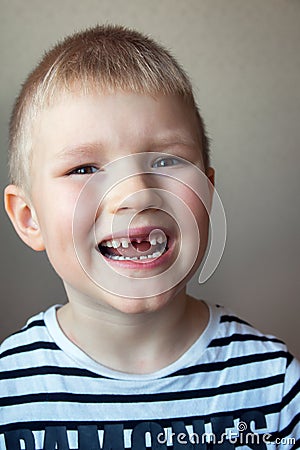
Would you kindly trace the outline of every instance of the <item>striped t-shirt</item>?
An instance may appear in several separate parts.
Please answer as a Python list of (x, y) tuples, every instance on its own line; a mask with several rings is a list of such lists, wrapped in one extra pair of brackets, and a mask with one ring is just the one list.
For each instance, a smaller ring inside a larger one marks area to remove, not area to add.
[(300, 404), (299, 387), (300, 365), (288, 352), (284, 344), (273, 336), (266, 336), (221, 307), (210, 306), (210, 320), (204, 332), (185, 354), (172, 364), (154, 373), (142, 375), (120, 373), (100, 365), (67, 339), (58, 325), (55, 306), (30, 319), (25, 327), (5, 340), (1, 347), (0, 401), (0, 450), (125, 450), (163, 450), (258, 449), (294, 449), (300, 447), (300, 434), (299, 417)]

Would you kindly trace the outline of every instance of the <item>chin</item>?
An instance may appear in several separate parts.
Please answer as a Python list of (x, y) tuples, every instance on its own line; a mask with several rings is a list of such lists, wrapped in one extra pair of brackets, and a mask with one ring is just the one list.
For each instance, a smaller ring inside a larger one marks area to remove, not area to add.
[(166, 294), (160, 294), (162, 295), (146, 298), (121, 298), (114, 302), (110, 304), (111, 307), (123, 314), (129, 315), (133, 315), (153, 313), (161, 310), (165, 308), (169, 303), (172, 299), (173, 296)]

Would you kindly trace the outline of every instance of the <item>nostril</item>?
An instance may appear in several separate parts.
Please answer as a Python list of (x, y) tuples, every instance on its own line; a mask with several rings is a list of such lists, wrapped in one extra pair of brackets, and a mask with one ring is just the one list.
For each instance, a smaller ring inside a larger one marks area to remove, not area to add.
[(163, 202), (161, 197), (157, 189), (151, 188), (142, 189), (138, 190), (136, 189), (129, 191), (129, 186), (123, 186), (125, 190), (122, 190), (122, 201), (118, 202), (112, 200), (111, 204), (114, 205), (115, 212), (124, 210), (125, 211), (131, 210), (138, 211), (143, 211), (151, 209), (156, 210), (160, 210), (162, 206)]

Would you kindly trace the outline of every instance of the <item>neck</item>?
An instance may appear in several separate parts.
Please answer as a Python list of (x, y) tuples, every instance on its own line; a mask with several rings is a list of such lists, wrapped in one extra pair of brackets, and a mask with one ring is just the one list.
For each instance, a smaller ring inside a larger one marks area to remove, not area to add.
[(130, 373), (150, 373), (165, 367), (175, 361), (191, 346), (204, 330), (208, 320), (208, 311), (205, 304), (188, 296), (184, 290), (174, 296), (163, 308), (152, 311), (141, 312), (133, 314), (124, 313), (104, 305), (91, 306), (88, 302), (71, 301), (58, 311), (58, 320), (62, 329), (69, 339), (92, 358), (103, 365), (118, 371)]

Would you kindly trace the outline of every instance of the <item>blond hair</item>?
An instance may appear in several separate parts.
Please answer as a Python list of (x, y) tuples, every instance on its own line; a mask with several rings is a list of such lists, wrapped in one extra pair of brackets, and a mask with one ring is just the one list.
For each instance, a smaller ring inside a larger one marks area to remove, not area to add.
[(209, 150), (203, 122), (195, 103), (192, 87), (187, 75), (168, 51), (148, 37), (136, 31), (120, 26), (105, 25), (94, 27), (65, 38), (46, 53), (41, 61), (28, 77), (23, 86), (14, 106), (10, 123), (9, 168), (11, 182), (27, 190), (29, 185), (32, 148), (32, 132), (34, 121), (42, 109), (54, 103), (58, 93), (65, 91), (79, 90), (84, 93), (97, 89), (105, 90), (111, 92), (118, 90), (154, 95), (158, 94), (169, 95), (179, 95), (193, 107), (197, 115), (201, 133), (203, 158), (205, 167), (209, 166)]

